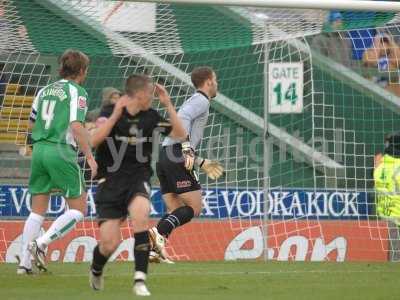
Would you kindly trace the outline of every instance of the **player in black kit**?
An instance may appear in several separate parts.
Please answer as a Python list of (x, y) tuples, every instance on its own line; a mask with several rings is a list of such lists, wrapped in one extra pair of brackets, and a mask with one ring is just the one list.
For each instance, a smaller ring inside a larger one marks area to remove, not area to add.
[[(121, 243), (120, 226), (129, 214), (133, 226), (135, 243), (134, 250), (135, 265), (134, 286), (134, 292), (141, 297), (151, 295), (145, 284), (148, 266), (149, 246), (150, 178), (152, 174), (151, 161), (153, 131), (158, 130), (165, 134), (183, 140), (187, 134), (180, 121), (168, 94), (164, 87), (158, 84), (154, 84), (150, 78), (144, 75), (132, 75), (126, 80), (125, 95), (113, 106), (109, 106), (104, 108), (97, 123), (98, 127), (92, 135), (92, 145), (97, 148), (96, 159), (99, 165), (98, 174), (98, 186), (95, 200), (100, 230), (98, 245), (94, 249), (92, 262), (89, 276), (91, 287), (96, 290), (103, 290), (103, 269), (108, 259)], [(169, 121), (162, 118), (151, 106), (154, 92), (158, 95), (160, 103), (165, 107), (170, 119)]]

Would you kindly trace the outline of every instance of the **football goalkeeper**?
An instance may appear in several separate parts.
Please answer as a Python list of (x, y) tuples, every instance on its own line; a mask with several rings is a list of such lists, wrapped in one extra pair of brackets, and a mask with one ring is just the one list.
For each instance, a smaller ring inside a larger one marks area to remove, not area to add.
[(376, 166), (374, 172), (374, 178), (376, 194), (376, 208), (378, 216), (389, 219), (400, 226), (400, 132), (388, 136), (385, 140), (385, 146), (384, 155), (376, 162)]
[(210, 178), (214, 180), (220, 177), (223, 172), (223, 168), (218, 162), (198, 157), (195, 158), (195, 149), (200, 143), (203, 136), (204, 129), (207, 123), (209, 112), (210, 102), (217, 94), (218, 85), (215, 72), (209, 67), (198, 67), (193, 70), (191, 74), (191, 79), (194, 86), (197, 90), (190, 98), (186, 100), (178, 111), (178, 115), (189, 135), (186, 141), (183, 143), (175, 139), (168, 137), (164, 140), (158, 163), (156, 167), (162, 195), (167, 208), (167, 214), (161, 218), (156, 227), (150, 228), (150, 236), (155, 254), (154, 260), (159, 259), (166, 262), (171, 262), (167, 257), (164, 249), (166, 240), (173, 230), (178, 227), (190, 222), (193, 217), (200, 215), (202, 208), (202, 196), (201, 187), (194, 169), (194, 165), (200, 167)]

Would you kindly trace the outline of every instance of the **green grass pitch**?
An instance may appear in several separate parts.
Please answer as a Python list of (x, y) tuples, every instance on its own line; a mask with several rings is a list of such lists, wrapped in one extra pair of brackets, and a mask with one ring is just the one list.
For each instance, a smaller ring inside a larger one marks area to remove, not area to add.
[[(288, 299), (292, 300), (329, 299), (396, 300), (400, 299), (400, 265), (395, 263), (310, 263), (288, 262), (223, 262), (201, 263), (182, 263), (172, 265), (150, 265), (149, 288), (152, 293), (151, 299), (192, 299), (221, 300)], [(91, 291), (88, 284), (88, 264), (49, 264), (50, 273), (30, 276), (16, 276), (16, 264), (0, 264), (0, 299), (9, 300), (19, 299), (47, 300), (100, 299), (123, 300), (135, 298), (131, 290), (132, 286), (132, 275), (133, 263), (109, 263), (106, 268), (105, 275), (105, 290), (100, 292)]]

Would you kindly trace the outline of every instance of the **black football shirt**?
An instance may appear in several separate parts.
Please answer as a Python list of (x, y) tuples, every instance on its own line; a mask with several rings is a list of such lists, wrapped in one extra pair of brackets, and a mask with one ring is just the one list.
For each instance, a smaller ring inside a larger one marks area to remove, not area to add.
[[(109, 135), (98, 147), (96, 153), (96, 160), (98, 164), (98, 172), (97, 179), (118, 173), (124, 176), (142, 174), (149, 177), (153, 174), (151, 167), (151, 158), (154, 132), (158, 132), (168, 136), (172, 129), (171, 124), (161, 116), (156, 110), (152, 109), (145, 111), (141, 111), (135, 115), (131, 115), (125, 108), (119, 120), (117, 121)], [(100, 113), (100, 117), (110, 117), (114, 108), (112, 104), (104, 107)]]

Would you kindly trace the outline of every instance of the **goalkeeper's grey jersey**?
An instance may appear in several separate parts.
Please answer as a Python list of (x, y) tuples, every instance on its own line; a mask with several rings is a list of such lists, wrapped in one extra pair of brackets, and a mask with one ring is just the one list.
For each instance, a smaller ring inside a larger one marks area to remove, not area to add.
[[(206, 95), (200, 91), (198, 91), (183, 103), (178, 112), (178, 116), (183, 124), (185, 129), (189, 135), (191, 144), (194, 150), (199, 145), (203, 136), (204, 129), (207, 123), (209, 112), (210, 102)], [(181, 142), (170, 137), (166, 137), (163, 143), (163, 146), (173, 145)]]

